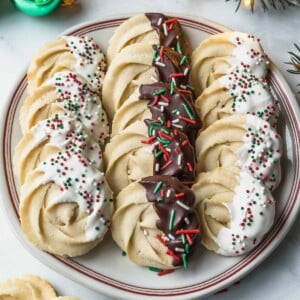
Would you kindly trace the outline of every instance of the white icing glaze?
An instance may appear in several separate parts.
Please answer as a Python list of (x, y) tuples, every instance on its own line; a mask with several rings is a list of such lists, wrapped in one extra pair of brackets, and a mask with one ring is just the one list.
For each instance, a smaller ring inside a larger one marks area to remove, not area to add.
[(271, 194), (259, 181), (254, 178), (247, 172), (241, 171), (238, 177), (237, 176), (238, 184), (234, 190), (234, 196), (232, 202), (224, 204), (227, 208), (231, 216), (231, 220), (228, 228), (224, 227), (219, 231), (218, 235), (214, 239), (215, 243), (219, 246), (218, 253), (227, 256), (233, 256), (243, 254), (253, 249), (262, 239), (271, 227), (273, 223), (275, 212), (275, 202)]
[[(259, 78), (265, 78), (267, 73), (269, 61), (260, 44), (258, 39), (248, 34), (237, 32), (233, 32), (230, 37), (229, 40), (236, 46), (233, 52), (233, 56), (229, 58), (229, 62), (234, 69), (237, 66), (242, 66), (253, 74)], [(229, 72), (232, 70), (230, 68)]]
[(46, 141), (50, 144), (55, 146), (60, 149), (72, 151), (72, 154), (76, 155), (77, 154), (83, 155), (88, 160), (90, 164), (94, 164), (95, 168), (100, 168), (102, 165), (102, 152), (99, 144), (94, 141), (85, 131), (80, 122), (74, 120), (74, 119), (64, 116), (56, 115), (50, 119), (44, 120), (37, 123), (31, 130), (34, 137), (34, 144), (36, 145)]
[(246, 72), (243, 72), (241, 68), (237, 68), (229, 74), (224, 76), (219, 79), (220, 84), (224, 87), (229, 91), (229, 95), (233, 98), (233, 102), (231, 108), (231, 114), (252, 114), (257, 116), (270, 123), (272, 127), (276, 127), (279, 111), (278, 106), (272, 96), (267, 83), (263, 80), (259, 79), (253, 75)]
[(82, 155), (73, 155), (67, 151), (56, 155), (52, 155), (39, 165), (38, 170), (42, 171), (44, 174), (38, 184), (42, 185), (50, 182), (54, 183), (60, 187), (61, 191), (60, 195), (54, 199), (51, 199), (52, 202), (48, 205), (54, 205), (58, 203), (69, 202), (73, 202), (77, 203), (81, 211), (85, 212), (88, 214), (86, 222), (86, 241), (92, 241), (98, 239), (102, 239), (107, 230), (110, 221), (111, 213), (111, 204), (112, 199), (107, 198), (110, 194), (107, 186), (104, 181), (104, 175), (96, 168), (90, 165), (88, 161)]
[(100, 143), (104, 144), (104, 139), (108, 137), (109, 133), (109, 127), (107, 117), (100, 100), (96, 92), (91, 90), (90, 86), (81, 78), (77, 74), (69, 72), (59, 72), (46, 83), (55, 87), (56, 92), (58, 99), (57, 105), (63, 109), (69, 116), (75, 118), (83, 124), (89, 134), (90, 134)]
[(237, 165), (242, 170), (246, 170), (250, 173), (257, 179), (262, 181), (270, 190), (274, 190), (279, 183), (281, 178), (280, 159), (282, 152), (282, 146), (281, 139), (278, 133), (271, 127), (269, 123), (253, 115), (247, 115), (247, 118), (244, 127), (246, 131), (243, 138), (244, 144), (235, 152), (238, 158)]
[(103, 53), (99, 47), (92, 38), (85, 36), (81, 37), (75, 36), (64, 36), (67, 46), (76, 59), (76, 63), (73, 66), (72, 70), (81, 76), (92, 86), (94, 90), (99, 91), (102, 87), (102, 83), (104, 78), (106, 67), (105, 57)]

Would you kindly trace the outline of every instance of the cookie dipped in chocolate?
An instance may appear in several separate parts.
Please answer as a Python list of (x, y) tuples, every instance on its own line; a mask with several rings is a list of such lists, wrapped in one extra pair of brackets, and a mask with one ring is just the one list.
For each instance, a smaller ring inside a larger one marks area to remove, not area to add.
[(157, 175), (144, 178), (139, 182), (146, 190), (146, 195), (149, 202), (152, 202), (154, 209), (159, 218), (156, 222), (156, 227), (164, 233), (162, 235), (157, 237), (168, 249), (167, 254), (173, 257), (173, 261), (172, 262), (174, 266), (179, 266), (183, 265), (186, 269), (188, 265), (188, 259), (198, 243), (200, 239), (199, 221), (197, 213), (193, 207), (195, 200), (194, 193), (180, 182), (177, 178), (161, 175)]
[(168, 128), (162, 124), (159, 120), (145, 120), (145, 122), (148, 126), (149, 130), (149, 143), (153, 145), (154, 161), (153, 163), (154, 175), (167, 175), (176, 177), (181, 180), (183, 184), (189, 185), (193, 184), (195, 179), (195, 157), (194, 148), (190, 143), (186, 135), (182, 132), (176, 129)]
[(157, 75), (158, 81), (169, 83), (179, 88), (184, 88), (188, 85), (189, 81), (189, 77), (190, 67), (189, 59), (185, 56), (167, 47), (155, 45), (153, 47), (154, 52), (153, 57), (153, 61), (152, 65), (155, 67)]
[(160, 45), (167, 47), (172, 48), (181, 54), (188, 55), (190, 51), (188, 41), (184, 35), (180, 24), (176, 18), (171, 18), (159, 13), (144, 13), (149, 20), (153, 29), (155, 29), (159, 37)]
[(178, 129), (187, 135), (191, 144), (194, 145), (197, 133), (201, 126), (201, 122), (193, 103), (193, 96), (191, 91), (187, 90), (182, 90), (175, 88), (170, 91), (170, 85), (163, 83), (155, 83), (147, 85), (141, 85), (139, 89), (140, 95), (140, 99), (149, 101), (148, 107), (151, 111), (152, 119), (156, 120), (163, 119), (165, 124), (166, 124), (170, 127)]

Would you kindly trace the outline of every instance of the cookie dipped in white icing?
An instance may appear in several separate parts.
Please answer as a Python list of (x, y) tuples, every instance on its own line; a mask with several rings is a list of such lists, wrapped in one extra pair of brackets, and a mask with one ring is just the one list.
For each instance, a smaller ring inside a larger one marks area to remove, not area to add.
[(273, 129), (269, 123), (256, 116), (236, 114), (215, 122), (199, 134), (196, 140), (197, 168), (198, 172), (203, 172), (212, 170), (218, 167), (232, 167), (234, 166), (251, 173), (253, 177), (263, 182), (269, 190), (274, 190), (280, 182), (280, 167), (279, 160), (282, 154), (282, 146), (281, 139), (278, 133)]
[(44, 160), (49, 156), (57, 152), (69, 150), (74, 155), (83, 155), (92, 164), (97, 168), (102, 168), (102, 152), (100, 146), (92, 137), (88, 135), (82, 124), (74, 119), (56, 114), (56, 115), (49, 119), (39, 122), (24, 135), (16, 147), (15, 152), (14, 161), (15, 171), (21, 184), (23, 184), (28, 173), (36, 168), (40, 162)]
[(245, 254), (255, 248), (262, 240), (273, 224), (275, 212), (275, 202), (269, 190), (259, 181), (246, 171), (239, 171), (229, 168), (215, 168), (214, 170), (199, 174), (192, 189), (195, 193), (196, 199), (196, 207), (200, 216), (202, 231), (202, 242), (205, 247), (219, 254), (227, 256), (233, 256)]
[(63, 36), (53, 41), (46, 43), (44, 47), (34, 56), (28, 70), (28, 91), (30, 95), (42, 84), (57, 73), (63, 71), (73, 72), (85, 79), (91, 86), (94, 91), (100, 92), (106, 69), (106, 61), (102, 51), (93, 38), (86, 36)]
[(277, 123), (279, 112), (278, 104), (272, 95), (266, 80), (257, 78), (252, 74), (243, 72), (240, 68), (237, 68), (229, 74), (221, 77), (204, 90), (202, 94), (197, 98), (195, 103), (204, 128), (207, 127), (217, 120), (227, 117), (233, 114), (251, 114), (261, 118), (266, 121), (267, 121), (275, 128)]
[(61, 72), (57, 73), (34, 92), (31, 96), (27, 97), (21, 109), (20, 116), (20, 122), (23, 134), (40, 121), (49, 118), (54, 113), (65, 114), (73, 118), (82, 123), (88, 133), (93, 136), (98, 143), (103, 144), (105, 139), (109, 134), (109, 126), (107, 117), (97, 92), (93, 91), (88, 83), (76, 74), (71, 72)]

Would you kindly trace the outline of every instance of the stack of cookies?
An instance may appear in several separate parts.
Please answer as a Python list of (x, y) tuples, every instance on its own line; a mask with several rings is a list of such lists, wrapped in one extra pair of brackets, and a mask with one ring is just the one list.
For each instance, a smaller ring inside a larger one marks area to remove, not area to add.
[(203, 124), (196, 141), (197, 168), (198, 176), (193, 189), (196, 195), (196, 208), (199, 214), (203, 231), (202, 243), (207, 248), (220, 254), (229, 256), (243, 254), (251, 250), (260, 242), (271, 227), (273, 223), (275, 212), (275, 201), (270, 193), (278, 186), (280, 179), (280, 166), (279, 161), (282, 153), (280, 137), (276, 131), (278, 112), (277, 102), (272, 97), (266, 78), (269, 63), (258, 39), (248, 34), (236, 32), (227, 32), (221, 34), (217, 34), (202, 42), (192, 55), (192, 80), (197, 98), (196, 107)]
[(112, 199), (111, 192), (106, 183), (102, 168), (102, 148), (109, 133), (108, 121), (100, 99), (102, 83), (106, 69), (105, 57), (99, 47), (92, 38), (86, 37), (66, 36), (49, 43), (34, 57), (28, 71), (28, 95), (21, 109), (20, 120), (23, 136), (16, 148), (14, 160), (15, 172), (21, 185), (20, 200), (20, 216), (22, 229), (25, 235), (30, 242), (42, 249), (55, 254), (67, 256), (77, 256), (86, 253), (98, 244), (102, 239), (109, 226), (112, 212)]
[(110, 64), (103, 86), (103, 102), (112, 124), (112, 138), (105, 150), (105, 158), (107, 179), (115, 194), (116, 209), (112, 221), (112, 237), (132, 261), (140, 265), (170, 270), (181, 266), (188, 267), (188, 258), (199, 241), (199, 223), (197, 214), (193, 207), (195, 202), (194, 195), (190, 188), (195, 179), (196, 165), (194, 146), (196, 135), (200, 127), (200, 121), (194, 106), (193, 92), (189, 82), (190, 63), (188, 42), (177, 19), (158, 14), (147, 13), (133, 17), (122, 24), (115, 32), (110, 42), (108, 53)]

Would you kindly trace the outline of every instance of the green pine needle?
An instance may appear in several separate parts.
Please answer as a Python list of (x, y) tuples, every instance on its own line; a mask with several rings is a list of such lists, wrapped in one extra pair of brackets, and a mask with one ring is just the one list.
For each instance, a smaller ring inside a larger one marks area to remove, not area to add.
[[(293, 69), (289, 69), (286, 71), (292, 74), (300, 75), (300, 47), (296, 44), (294, 44), (295, 47), (298, 53), (290, 51), (288, 52), (290, 56), (290, 61), (288, 62), (284, 62), (288, 65), (294, 66), (293, 67)], [(297, 84), (297, 86), (300, 86), (300, 84)], [(299, 94), (300, 92), (300, 91), (298, 92)]]
[[(257, 0), (258, 3), (259, 1), (264, 11), (266, 11), (270, 8), (277, 9), (279, 5), (282, 9), (286, 9), (287, 7), (296, 6), (300, 6), (300, 0)], [(241, 6), (242, 2), (242, 0), (233, 0), (233, 1), (237, 2), (236, 12), (238, 11)], [(255, 0), (253, 4), (251, 7), (252, 13), (254, 10), (254, 8)], [(232, 0), (224, 0), (227, 2), (232, 1)]]
[(296, 44), (294, 44), (294, 45), (298, 52), (297, 54), (294, 52), (288, 52), (290, 55), (290, 61), (288, 62), (286, 62), (286, 64), (291, 65), (295, 68), (287, 70), (289, 73), (296, 74), (300, 74), (300, 47)]

